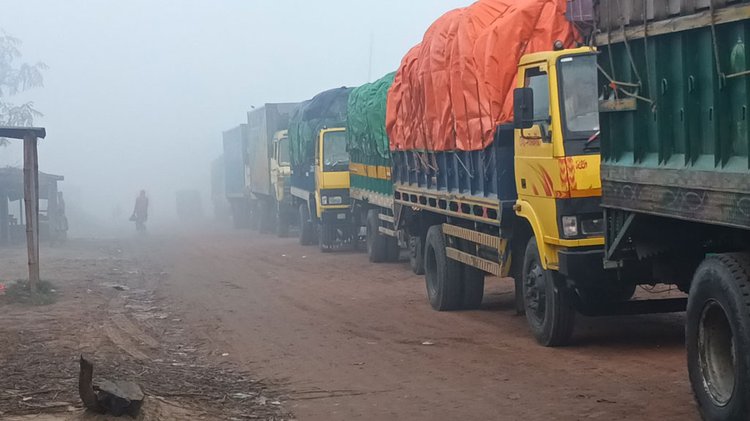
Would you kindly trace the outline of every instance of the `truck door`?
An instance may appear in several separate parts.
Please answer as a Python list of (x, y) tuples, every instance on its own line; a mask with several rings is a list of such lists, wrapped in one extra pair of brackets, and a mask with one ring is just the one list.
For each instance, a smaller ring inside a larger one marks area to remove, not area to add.
[(547, 238), (559, 238), (556, 205), (556, 197), (564, 195), (556, 151), (562, 151), (562, 140), (557, 129), (555, 120), (560, 115), (555, 105), (556, 92), (552, 89), (556, 79), (548, 69), (547, 62), (528, 64), (519, 68), (519, 87), (531, 88), (533, 92), (533, 125), (529, 129), (515, 129), (515, 169), (520, 213), (531, 223), (535, 233), (539, 239), (538, 243), (545, 268), (554, 268), (557, 264), (557, 255), (546, 242)]
[(523, 76), (524, 87), (531, 88), (533, 92), (534, 123), (532, 128), (516, 130), (516, 179), (519, 196), (530, 198), (540, 198), (555, 199), (555, 181), (557, 169), (557, 163), (554, 159), (554, 136), (552, 128), (552, 112), (550, 105), (550, 77), (547, 71), (547, 65), (543, 63), (530, 65), (521, 69)]

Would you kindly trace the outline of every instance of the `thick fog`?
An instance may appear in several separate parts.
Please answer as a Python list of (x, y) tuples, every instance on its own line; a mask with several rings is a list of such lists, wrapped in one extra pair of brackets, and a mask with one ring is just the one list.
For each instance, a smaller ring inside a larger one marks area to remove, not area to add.
[[(23, 61), (47, 63), (44, 86), (9, 99), (14, 102), (31, 100), (44, 115), (34, 123), (47, 128), (48, 137), (40, 143), (40, 170), (66, 176), (60, 187), (65, 192), (72, 234), (92, 235), (92, 228), (124, 228), (139, 189), (147, 189), (151, 202), (151, 230), (169, 224), (175, 212), (175, 192), (182, 189), (200, 189), (205, 213), (210, 214), (210, 163), (221, 154), (221, 132), (246, 121), (246, 111), (265, 102), (302, 101), (327, 88), (358, 85), (396, 69), (404, 53), (416, 43), (433, 20), (450, 9), (471, 3), (467, 0), (271, 0), (172, 1), (4, 0), (0, 2), (0, 29), (22, 41)], [(0, 149), (0, 166), (23, 164), (20, 143)]]

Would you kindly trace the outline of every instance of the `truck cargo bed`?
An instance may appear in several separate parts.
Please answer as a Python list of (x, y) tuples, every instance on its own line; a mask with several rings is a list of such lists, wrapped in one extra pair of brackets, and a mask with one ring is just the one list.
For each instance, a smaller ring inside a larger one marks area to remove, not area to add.
[[(671, 18), (673, 31), (649, 32), (649, 28), (669, 28), (666, 22), (654, 22), (645, 27), (625, 29), (632, 37), (622, 36), (622, 30), (613, 30), (598, 37), (599, 44), (600, 87), (618, 85), (617, 95), (608, 91), (601, 116), (602, 173), (603, 207), (750, 229), (750, 169), (748, 159), (750, 132), (748, 128), (748, 99), (750, 95), (750, 62), (745, 50), (745, 39), (750, 32), (746, 3), (712, 10), (707, 19), (705, 10), (697, 15)], [(677, 23), (692, 22), (692, 26)], [(639, 32), (641, 38), (633, 39)]]
[(503, 212), (511, 211), (517, 197), (514, 172), (513, 126), (504, 125), (497, 128), (494, 141), (485, 150), (473, 151), (448, 151), (444, 152), (424, 151), (393, 151), (392, 177), (394, 185), (396, 202), (424, 208), (449, 215), (466, 217), (489, 223), (500, 224)]

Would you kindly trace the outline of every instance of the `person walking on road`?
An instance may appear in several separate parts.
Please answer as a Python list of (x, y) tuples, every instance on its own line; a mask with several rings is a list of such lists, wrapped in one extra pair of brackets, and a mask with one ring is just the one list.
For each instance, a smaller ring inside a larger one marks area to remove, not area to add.
[(52, 244), (61, 244), (65, 242), (67, 238), (68, 222), (66, 215), (66, 207), (63, 192), (57, 192), (57, 198), (56, 211), (54, 215), (54, 219), (52, 221), (52, 225), (54, 229), (52, 237)]
[(134, 210), (130, 220), (136, 222), (136, 230), (139, 232), (145, 232), (146, 228), (145, 223), (148, 217), (148, 198), (145, 190), (141, 190), (139, 195), (136, 199)]

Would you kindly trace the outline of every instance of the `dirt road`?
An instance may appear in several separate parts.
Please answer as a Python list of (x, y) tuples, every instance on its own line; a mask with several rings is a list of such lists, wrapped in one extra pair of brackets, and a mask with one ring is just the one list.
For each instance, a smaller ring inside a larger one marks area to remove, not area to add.
[[(40, 307), (0, 303), (0, 418), (34, 413), (53, 414), (52, 420), (94, 420), (82, 412), (76, 386), (78, 354), (85, 353), (97, 360), (100, 375), (131, 378), (142, 384), (149, 395), (143, 420), (194, 419), (244, 419), (248, 416), (269, 419), (332, 420), (450, 420), (457, 419), (550, 420), (697, 420), (685, 369), (682, 315), (580, 319), (573, 346), (559, 349), (540, 348), (528, 334), (524, 317), (515, 316), (510, 283), (488, 278), (483, 307), (477, 311), (436, 313), (426, 303), (423, 278), (411, 274), (406, 263), (373, 265), (364, 254), (349, 252), (322, 254), (314, 247), (300, 247), (295, 240), (247, 233), (214, 231), (197, 234), (160, 235), (116, 240), (73, 241), (61, 248), (42, 250), (42, 275), (57, 287), (56, 303)], [(23, 250), (1, 249), (0, 280), (22, 278), (25, 266)]]
[(423, 278), (411, 274), (406, 263), (371, 265), (364, 254), (349, 252), (322, 254), (314, 247), (301, 247), (293, 240), (247, 233), (229, 232), (215, 234), (185, 235), (170, 239), (153, 237), (140, 245), (141, 257), (163, 262), (168, 275), (158, 292), (182, 311), (192, 333), (206, 339), (216, 350), (224, 350), (232, 360), (262, 377), (284, 381), (289, 392), (286, 405), (301, 420), (400, 419), (525, 419), (600, 420), (639, 419), (679, 420), (698, 419), (690, 393), (684, 360), (682, 315), (588, 319), (580, 318), (573, 347), (548, 349), (537, 346), (527, 331), (524, 319), (514, 314), (510, 284), (500, 280), (488, 279), (483, 307), (478, 311), (436, 313), (426, 303)]

